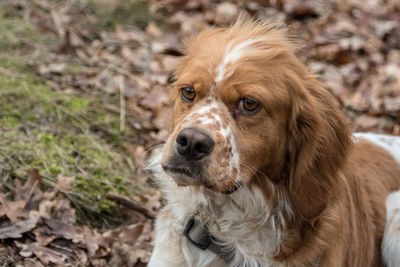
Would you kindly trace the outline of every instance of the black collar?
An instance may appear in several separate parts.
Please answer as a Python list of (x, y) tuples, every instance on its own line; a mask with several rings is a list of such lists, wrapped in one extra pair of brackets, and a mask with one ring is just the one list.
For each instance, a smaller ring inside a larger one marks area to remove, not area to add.
[[(206, 225), (202, 223), (195, 219), (195, 217), (191, 217), (186, 224), (183, 234), (191, 244), (198, 248), (202, 250), (207, 250), (207, 249), (211, 251), (217, 255), (227, 263), (231, 262), (234, 256), (234, 250), (221, 245), (221, 241), (210, 235), (209, 231)], [(309, 266), (311, 267), (319, 267), (320, 257), (317, 257), (314, 263)]]
[(200, 222), (193, 217), (189, 219), (186, 225), (183, 233), (187, 240), (196, 247), (202, 250), (209, 250), (213, 252), (221, 258), (226, 262), (229, 263), (232, 259), (234, 255), (232, 249), (220, 245), (221, 241), (218, 240), (210, 234), (208, 229), (206, 225)]

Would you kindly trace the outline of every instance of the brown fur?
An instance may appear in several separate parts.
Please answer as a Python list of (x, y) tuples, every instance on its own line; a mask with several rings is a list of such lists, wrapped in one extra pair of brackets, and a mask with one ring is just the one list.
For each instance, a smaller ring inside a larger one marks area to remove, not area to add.
[[(283, 30), (267, 24), (250, 22), (243, 18), (230, 28), (206, 31), (188, 44), (187, 53), (178, 67), (172, 97), (175, 102), (172, 141), (182, 128), (176, 127), (198, 102), (210, 95), (210, 88), (214, 88), (218, 98), (225, 104), (228, 114), (234, 114), (238, 99), (248, 96), (262, 104), (262, 108), (256, 113), (248, 116), (241, 115), (225, 120), (235, 126), (235, 136), (241, 161), (241, 176), (244, 182), (263, 191), (266, 202), (278, 203), (283, 195), (289, 198), (295, 215), (291, 218), (287, 215), (286, 235), (274, 259), (288, 266), (308, 266), (319, 259), (319, 266), (381, 266), (380, 248), (385, 222), (385, 196), (400, 186), (400, 167), (387, 152), (367, 142), (353, 143), (343, 116), (334, 103), (332, 97), (299, 60), (294, 56), (292, 45)], [(235, 65), (234, 74), (217, 85), (215, 81), (215, 69), (223, 57), (227, 46), (233, 39), (237, 43), (256, 37), (266, 37), (257, 44), (257, 49), (249, 50)], [(194, 103), (184, 102), (179, 95), (179, 87), (191, 86), (197, 91)], [(218, 181), (225, 189), (229, 187), (231, 180)], [(213, 158), (213, 162), (223, 165), (220, 159)], [(210, 131), (221, 126), (217, 123)], [(171, 153), (167, 148), (167, 157)]]

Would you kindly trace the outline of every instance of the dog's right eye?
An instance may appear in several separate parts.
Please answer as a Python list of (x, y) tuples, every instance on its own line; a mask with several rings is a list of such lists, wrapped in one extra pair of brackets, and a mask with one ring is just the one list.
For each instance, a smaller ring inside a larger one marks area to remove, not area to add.
[(185, 87), (181, 88), (181, 96), (185, 101), (189, 102), (193, 102), (196, 96), (196, 93), (194, 89), (190, 87)]
[(247, 98), (243, 98), (245, 99), (241, 99), (238, 104), (237, 111), (241, 114), (249, 115), (254, 113), (258, 111), (260, 109), (261, 105), (255, 101), (251, 99)]

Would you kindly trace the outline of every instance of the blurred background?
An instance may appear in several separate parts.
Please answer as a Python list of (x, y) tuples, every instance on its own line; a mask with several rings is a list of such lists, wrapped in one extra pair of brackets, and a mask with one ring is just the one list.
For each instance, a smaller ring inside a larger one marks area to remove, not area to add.
[(268, 0), (245, 1), (175, 0), (0, 0), (0, 266), (75, 266), (79, 265), (106, 266), (146, 266), (152, 247), (153, 219), (162, 204), (158, 188), (143, 170), (146, 164), (145, 159), (154, 147), (164, 142), (168, 134), (170, 107), (168, 103), (168, 88), (174, 66), (181, 56), (182, 40), (210, 27), (229, 25), (241, 11), (255, 18), (270, 19), (286, 24), (299, 47), (298, 56), (325, 83), (336, 99), (337, 104), (346, 114), (353, 131), (367, 131), (400, 135), (400, 2), (396, 0), (338, 0), (334, 1)]

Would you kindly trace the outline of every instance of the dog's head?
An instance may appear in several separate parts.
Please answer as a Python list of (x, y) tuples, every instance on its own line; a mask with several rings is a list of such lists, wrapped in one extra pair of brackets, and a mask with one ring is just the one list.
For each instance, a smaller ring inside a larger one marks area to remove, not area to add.
[(325, 209), (331, 197), (337, 170), (341, 166), (350, 142), (348, 132), (343, 120), (329, 95), (294, 55), (292, 45), (288, 39), (284, 30), (266, 23), (253, 22), (242, 18), (229, 28), (210, 30), (202, 33), (187, 45), (186, 54), (177, 67), (172, 95), (175, 104), (172, 120), (172, 132), (165, 145), (161, 163), (164, 170), (180, 185), (204, 186), (216, 192), (231, 193), (242, 185), (256, 181), (261, 186), (260, 180), (268, 179), (287, 188), (293, 205), (300, 216), (305, 219), (311, 221)]

